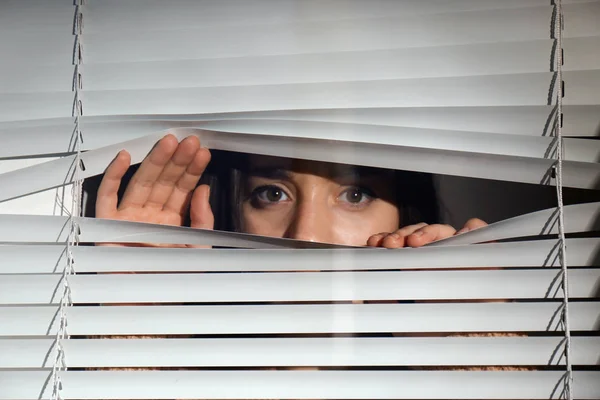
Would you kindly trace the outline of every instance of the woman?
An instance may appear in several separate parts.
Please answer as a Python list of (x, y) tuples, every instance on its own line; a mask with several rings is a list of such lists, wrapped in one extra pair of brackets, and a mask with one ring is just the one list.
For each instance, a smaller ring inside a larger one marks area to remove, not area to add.
[[(236, 159), (231, 169), (237, 173), (234, 179), (238, 184), (230, 196), (233, 200), (233, 229), (253, 234), (347, 245), (384, 247), (388, 248), (419, 247), (431, 242), (486, 225), (482, 220), (470, 219), (459, 232), (449, 225), (427, 224), (437, 220), (435, 196), (429, 175), (352, 167), (320, 162), (269, 157), (248, 156)], [(197, 137), (191, 136), (179, 143), (173, 135), (167, 135), (159, 141), (142, 163), (130, 181), (119, 203), (118, 192), (122, 179), (130, 165), (130, 155), (122, 150), (108, 167), (98, 190), (96, 205), (96, 217), (182, 226), (189, 211), (191, 227), (213, 229), (215, 220), (209, 201), (210, 189), (208, 185), (196, 186), (212, 158), (209, 150), (201, 147)]]

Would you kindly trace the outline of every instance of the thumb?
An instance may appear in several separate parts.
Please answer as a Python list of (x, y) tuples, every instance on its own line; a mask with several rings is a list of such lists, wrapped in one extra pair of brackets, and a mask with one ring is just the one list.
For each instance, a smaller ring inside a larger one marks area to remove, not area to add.
[(209, 185), (200, 185), (193, 193), (190, 205), (190, 210), (191, 228), (214, 229), (214, 217), (209, 203), (210, 189)]

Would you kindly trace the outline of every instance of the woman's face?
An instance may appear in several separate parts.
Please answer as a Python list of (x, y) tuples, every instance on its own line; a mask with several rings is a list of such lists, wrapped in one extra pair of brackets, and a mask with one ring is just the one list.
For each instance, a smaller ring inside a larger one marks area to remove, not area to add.
[(369, 236), (382, 232), (393, 232), (398, 229), (400, 214), (395, 202), (395, 196), (392, 173), (387, 171), (377, 171), (321, 162), (268, 157), (251, 156), (249, 172), (243, 183), (244, 189), (242, 208), (242, 222), (245, 233), (347, 245), (366, 245)]

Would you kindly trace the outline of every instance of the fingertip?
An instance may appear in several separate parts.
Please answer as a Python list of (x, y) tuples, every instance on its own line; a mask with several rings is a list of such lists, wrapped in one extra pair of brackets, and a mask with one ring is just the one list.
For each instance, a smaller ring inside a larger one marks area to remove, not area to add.
[(371, 235), (367, 241), (367, 246), (375, 247), (379, 247), (381, 242), (381, 241), (385, 235), (385, 233), (381, 233), (377, 234)]
[(383, 239), (381, 243), (382, 246), (386, 248), (399, 248), (404, 246), (404, 237), (403, 237), (396, 233), (392, 233), (387, 235), (383, 238)]
[(115, 160), (117, 160), (125, 162), (129, 165), (131, 162), (131, 156), (129, 152), (127, 150), (123, 149), (124, 150), (120, 150), (115, 158)]
[(487, 226), (488, 224), (484, 221), (480, 219), (476, 218), (471, 218), (466, 222), (464, 227), (461, 231), (466, 229), (466, 231), (472, 230)]
[(201, 155), (202, 159), (207, 163), (211, 161), (212, 155), (209, 149), (204, 147), (200, 147), (198, 151)]
[(176, 136), (170, 133), (169, 133), (163, 137), (158, 143), (158, 147), (159, 147), (165, 151), (174, 152), (179, 144), (179, 142)]
[(416, 231), (406, 237), (406, 242), (407, 246), (412, 247), (420, 247), (432, 241), (428, 234), (424, 229), (420, 230)]

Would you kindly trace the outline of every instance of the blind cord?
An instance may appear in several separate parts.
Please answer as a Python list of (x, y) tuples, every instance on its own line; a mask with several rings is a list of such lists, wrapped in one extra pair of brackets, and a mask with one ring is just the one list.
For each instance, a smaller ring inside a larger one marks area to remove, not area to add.
[(562, 276), (563, 302), (563, 311), (562, 316), (565, 335), (565, 350), (564, 350), (566, 366), (566, 371), (564, 379), (564, 394), (568, 400), (573, 400), (572, 385), (573, 378), (571, 360), (571, 340), (569, 318), (568, 268), (566, 257), (566, 247), (562, 178), (563, 147), (562, 128), (563, 119), (562, 106), (564, 91), (564, 83), (562, 77), (563, 54), (562, 43), (563, 23), (562, 4), (562, 0), (554, 0), (555, 14), (555, 25), (554, 35), (557, 42), (556, 51), (556, 69), (558, 85), (557, 92), (557, 113), (555, 133), (557, 141), (557, 158), (555, 170), (558, 213), (558, 232), (560, 248), (560, 260)]
[(74, 70), (74, 81), (73, 85), (74, 97), (73, 108), (74, 126), (74, 146), (75, 156), (73, 168), (73, 180), (71, 206), (68, 220), (69, 234), (66, 244), (66, 262), (62, 277), (63, 290), (59, 305), (58, 315), (59, 319), (55, 343), (56, 354), (51, 374), (52, 390), (51, 400), (62, 400), (62, 386), (61, 373), (67, 369), (63, 340), (68, 339), (68, 330), (67, 309), (73, 305), (69, 277), (75, 274), (73, 248), (78, 246), (80, 230), (78, 223), (78, 218), (82, 212), (83, 181), (80, 173), (84, 167), (81, 157), (81, 144), (83, 140), (81, 130), (82, 104), (82, 90), (81, 67), (83, 52), (82, 34), (83, 30), (83, 13), (82, 6), (85, 0), (75, 0), (75, 14), (73, 32), (75, 36), (75, 42), (73, 58)]

